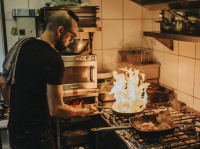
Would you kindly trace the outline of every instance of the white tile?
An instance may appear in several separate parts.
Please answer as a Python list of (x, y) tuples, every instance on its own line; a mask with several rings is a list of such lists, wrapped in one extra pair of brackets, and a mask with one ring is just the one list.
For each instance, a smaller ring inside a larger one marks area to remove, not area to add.
[(153, 23), (152, 21), (153, 27), (153, 31), (160, 31), (160, 23), (154, 22), (158, 20), (153, 19)]
[(196, 98), (194, 98), (194, 105), (193, 109), (199, 112), (200, 112), (200, 99)]
[(178, 97), (178, 90), (176, 89), (174, 89), (174, 99), (177, 99)]
[(89, 33), (87, 32), (80, 32), (80, 39), (89, 39)]
[(179, 56), (178, 74), (178, 90), (179, 90), (188, 94), (192, 96), (193, 96), (194, 80), (194, 73), (195, 63), (195, 59), (193, 59), (185, 57)]
[(143, 26), (142, 30), (145, 31), (153, 31), (153, 24), (152, 20), (148, 19), (149, 20), (144, 20), (143, 18), (142, 23), (142, 28)]
[(98, 9), (97, 17), (100, 17), (101, 20), (101, 18), (102, 13), (101, 15), (102, 11), (101, 1), (103, 0), (90, 0), (90, 6), (99, 6), (99, 11)]
[(11, 31), (13, 26), (16, 27), (17, 27), (16, 21), (12, 20), (7, 20), (5, 21), (6, 23), (6, 32), (7, 40), (8, 50), (10, 50), (10, 49), (15, 43), (16, 42), (18, 41), (18, 35), (15, 35), (11, 34)]
[(174, 54), (178, 55), (178, 45), (179, 41), (173, 40), (173, 50), (171, 50), (167, 47), (165, 45), (164, 49), (165, 47), (165, 52), (168, 53)]
[(117, 49), (114, 49), (110, 50), (103, 50), (103, 69), (112, 70), (116, 70), (118, 67), (118, 51)]
[(29, 9), (39, 9), (43, 7), (45, 7), (45, 0), (29, 0)]
[(134, 47), (141, 47), (141, 36), (142, 32), (141, 28), (142, 22), (141, 20), (124, 20), (124, 48), (126, 49)]
[(199, 59), (200, 59), (200, 43), (196, 43), (196, 58)]
[(152, 41), (153, 47), (154, 51), (155, 50), (164, 52), (164, 45), (157, 40), (153, 38), (153, 43)]
[(179, 55), (190, 57), (195, 58), (195, 43), (191, 42), (189, 42), (179, 41)]
[(155, 19), (159, 20), (160, 18), (159, 17), (159, 13), (161, 13), (161, 11), (159, 10), (154, 10), (153, 12), (152, 10), (152, 15), (153, 19)]
[(99, 32), (94, 32), (93, 41), (93, 49), (102, 49), (102, 32), (101, 31)]
[(102, 19), (122, 19), (122, 0), (102, 0)]
[(165, 53), (164, 68), (164, 84), (170, 87), (177, 89), (177, 76), (178, 70), (177, 72), (178, 66), (178, 55), (174, 55)]
[(103, 49), (107, 49), (122, 48), (123, 44), (122, 37), (122, 20), (102, 20), (102, 27), (103, 43)]
[(153, 39), (154, 38), (150, 37), (143, 36), (142, 39), (142, 47), (145, 48), (151, 48), (152, 50), (153, 43)]
[(188, 95), (189, 94), (186, 94), (182, 92), (178, 91), (178, 95), (177, 100), (178, 100), (186, 104), (188, 107), (193, 108), (193, 97)]
[(123, 7), (124, 5), (123, 9), (124, 11), (123, 15), (124, 13), (124, 19), (137, 19), (135, 18), (140, 19), (142, 18), (142, 7), (140, 5), (129, 0), (123, 0), (124, 4)]
[(153, 14), (152, 11), (149, 10), (143, 7), (142, 9), (142, 13), (143, 19), (152, 19), (153, 18)]
[(196, 60), (195, 69), (195, 80), (194, 83), (195, 81), (194, 85), (195, 83), (194, 88), (194, 96), (200, 99), (200, 60)]
[(4, 7), (5, 11), (4, 9), (5, 13), (5, 19), (13, 19), (12, 14), (12, 9), (21, 8), (28, 8), (28, 0), (4, 0)]
[(164, 53), (163, 52), (153, 51), (153, 61), (157, 63), (160, 63), (161, 64), (160, 69), (160, 77), (159, 82), (162, 83), (164, 82), (164, 78), (163, 75), (164, 77), (163, 71), (164, 73)]
[(97, 50), (95, 49), (92, 51), (94, 52), (92, 53), (97, 55), (97, 70), (101, 70), (103, 67), (103, 50), (102, 49), (98, 50), (100, 49)]

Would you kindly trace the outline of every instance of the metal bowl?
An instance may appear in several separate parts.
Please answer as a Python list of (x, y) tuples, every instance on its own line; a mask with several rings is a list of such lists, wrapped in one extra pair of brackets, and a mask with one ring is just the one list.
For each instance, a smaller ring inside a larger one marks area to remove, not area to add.
[(72, 43), (71, 43), (66, 47), (65, 54), (73, 55), (77, 55), (81, 53), (87, 49), (89, 43), (89, 39), (74, 39)]

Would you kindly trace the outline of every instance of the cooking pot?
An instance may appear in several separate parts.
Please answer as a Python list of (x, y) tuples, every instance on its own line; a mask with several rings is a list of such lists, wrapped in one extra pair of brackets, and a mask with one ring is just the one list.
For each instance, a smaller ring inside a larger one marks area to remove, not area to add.
[[(172, 120), (171, 120), (166, 116), (162, 115), (158, 115), (152, 114), (154, 115), (135, 116), (130, 118), (129, 119), (130, 126), (123, 126), (111, 127), (107, 127), (93, 128), (90, 130), (95, 131), (110, 131), (114, 130), (127, 129), (134, 128), (138, 133), (139, 134), (146, 137), (147, 136), (160, 136), (169, 134), (174, 132), (175, 128), (175, 125)], [(156, 127), (158, 129), (153, 129), (150, 127), (148, 127), (148, 123), (150, 126), (150, 123), (155, 125), (154, 128)]]
[(77, 55), (85, 51), (86, 50), (87, 50), (89, 42), (89, 39), (74, 39), (73, 42), (72, 42), (67, 46), (65, 51), (64, 54), (69, 55)]

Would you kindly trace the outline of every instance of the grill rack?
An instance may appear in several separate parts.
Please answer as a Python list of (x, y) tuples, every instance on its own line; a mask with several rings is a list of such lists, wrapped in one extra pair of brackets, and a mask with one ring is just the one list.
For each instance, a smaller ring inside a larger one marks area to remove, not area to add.
[[(131, 144), (132, 148), (151, 149), (163, 149), (168, 148), (175, 149), (195, 149), (200, 148), (200, 138), (199, 134), (200, 130), (200, 116), (197, 114), (189, 110), (182, 104), (180, 105), (176, 103), (176, 104), (169, 102), (170, 103), (166, 103), (163, 105), (148, 105), (141, 115), (145, 115), (156, 114), (161, 111), (166, 111), (168, 112), (168, 116), (170, 116), (176, 126), (175, 132), (171, 134), (158, 137), (157, 138), (140, 136), (134, 128), (129, 129), (125, 130), (116, 130), (115, 132), (124, 140), (129, 144)], [(117, 116), (110, 110), (111, 111), (108, 110), (102, 113), (105, 113), (103, 115), (105, 119), (108, 119), (111, 126), (129, 125), (129, 120), (126, 118)]]

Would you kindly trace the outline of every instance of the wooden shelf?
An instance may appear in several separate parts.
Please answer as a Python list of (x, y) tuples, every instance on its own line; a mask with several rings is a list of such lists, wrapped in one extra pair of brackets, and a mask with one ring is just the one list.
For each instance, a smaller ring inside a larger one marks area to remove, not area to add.
[(101, 31), (101, 27), (78, 27), (78, 30), (76, 31), (81, 32), (92, 32)]
[(200, 35), (198, 36), (187, 35), (177, 34), (164, 33), (158, 32), (143, 32), (143, 35), (146, 36), (155, 38), (157, 40), (166, 46), (170, 49), (173, 50), (173, 40), (183, 41), (192, 42), (199, 42), (200, 44)]

